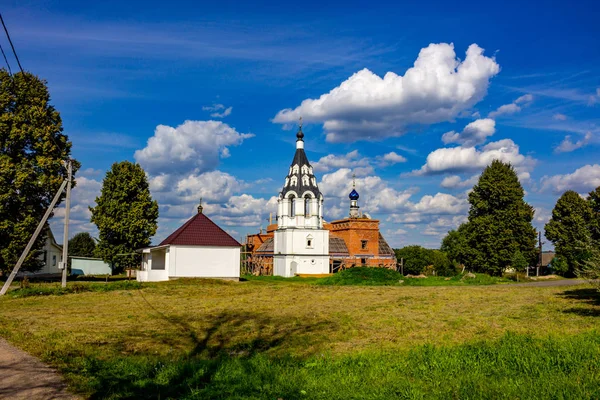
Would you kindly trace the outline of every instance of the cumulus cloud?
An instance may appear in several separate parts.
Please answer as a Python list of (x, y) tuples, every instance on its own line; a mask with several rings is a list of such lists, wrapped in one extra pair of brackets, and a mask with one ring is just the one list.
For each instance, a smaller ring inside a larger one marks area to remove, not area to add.
[(218, 121), (187, 121), (175, 128), (164, 125), (157, 126), (154, 135), (149, 139), (145, 148), (136, 151), (134, 155), (136, 161), (151, 175), (194, 170), (198, 172), (203, 172), (214, 169), (218, 165), (220, 155), (230, 146), (236, 146), (242, 143), (245, 139), (253, 137), (253, 134), (240, 133), (225, 123)]
[(459, 172), (479, 170), (489, 165), (495, 159), (505, 162), (510, 162), (518, 172), (526, 172), (532, 168), (535, 164), (535, 160), (530, 157), (520, 154), (519, 150), (519, 146), (510, 139), (504, 139), (499, 141), (489, 143), (480, 150), (473, 147), (466, 148), (462, 147), (448, 148), (444, 148), (438, 149), (430, 153), (427, 158), (426, 164), (422, 166), (420, 170), (413, 171), (411, 175), (427, 175), (444, 173), (449, 172)]
[(567, 135), (559, 145), (554, 150), (555, 153), (571, 152), (577, 149), (587, 146), (590, 142), (592, 140), (593, 136), (591, 132), (587, 132), (582, 139), (575, 142), (571, 141), (571, 135)]
[(358, 150), (354, 150), (344, 155), (338, 155), (330, 154), (321, 158), (317, 162), (313, 163), (313, 170), (323, 172), (338, 168), (348, 168), (365, 167), (369, 166), (370, 162), (368, 158), (360, 156)]
[[(96, 226), (90, 223), (91, 213), (88, 207), (95, 206), (95, 200), (100, 194), (102, 186), (102, 182), (98, 180), (92, 179), (82, 176), (76, 176), (76, 185), (71, 191), (70, 224), (69, 229), (71, 238), (75, 233), (82, 232), (90, 232), (96, 236)], [(53, 218), (50, 221), (51, 228), (58, 242), (62, 242), (63, 232), (63, 226), (65, 211), (64, 201), (61, 206), (55, 209)]]
[(421, 50), (413, 66), (402, 76), (392, 72), (386, 73), (383, 78), (366, 69), (357, 72), (337, 87), (315, 99), (306, 99), (297, 108), (280, 110), (273, 122), (285, 124), (296, 121), (302, 116), (306, 122), (323, 123), (328, 142), (348, 142), (356, 140), (371, 140), (400, 135), (404, 133), (406, 126), (413, 124), (431, 124), (449, 120), (455, 117), (461, 112), (468, 109), (485, 97), (490, 79), (501, 70), (494, 58), (483, 56), (483, 49), (475, 44), (469, 46), (464, 61), (460, 61), (456, 55), (453, 44), (432, 44)]
[(442, 187), (451, 189), (460, 188), (471, 187), (477, 183), (479, 175), (474, 175), (468, 179), (462, 180), (460, 176), (456, 175), (452, 175), (444, 178), (440, 184)]
[(600, 164), (595, 164), (593, 165), (586, 165), (569, 174), (562, 174), (551, 176), (544, 176), (541, 181), (541, 191), (551, 191), (555, 193), (561, 193), (567, 190), (574, 190), (580, 193), (591, 191), (600, 185)]
[(501, 106), (496, 110), (488, 114), (488, 118), (496, 118), (502, 115), (508, 115), (516, 113), (521, 111), (522, 107), (521, 105), (526, 105), (534, 100), (532, 94), (526, 94), (516, 99), (513, 103), (507, 104)]
[(393, 165), (399, 163), (403, 163), (407, 161), (405, 157), (394, 152), (390, 152), (388, 153), (387, 153), (382, 156), (378, 157), (379, 163), (382, 166), (386, 166)]
[(446, 133), (442, 136), (442, 140), (445, 144), (452, 143), (458, 143), (465, 147), (472, 147), (486, 142), (488, 137), (493, 135), (495, 132), (495, 120), (488, 118), (483, 119), (479, 119), (470, 123), (460, 132), (451, 131)]

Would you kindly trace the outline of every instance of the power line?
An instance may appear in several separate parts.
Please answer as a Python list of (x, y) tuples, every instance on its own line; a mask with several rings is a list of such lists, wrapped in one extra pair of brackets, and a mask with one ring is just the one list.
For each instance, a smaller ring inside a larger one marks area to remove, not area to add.
[(7, 66), (8, 70), (10, 76), (12, 76), (12, 72), (7, 58), (5, 53), (0, 43), (0, 50), (3, 56)]
[(11, 47), (19, 68), (23, 74), (24, 72), (17, 54), (14, 46), (11, 39), (7, 28), (2, 17), (1, 12), (0, 15), (0, 21), (2, 24), (7, 37)]

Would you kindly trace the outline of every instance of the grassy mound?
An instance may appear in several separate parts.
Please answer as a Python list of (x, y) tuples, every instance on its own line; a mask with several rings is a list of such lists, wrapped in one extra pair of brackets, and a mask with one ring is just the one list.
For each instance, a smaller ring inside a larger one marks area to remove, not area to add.
[(355, 267), (337, 273), (329, 277), (320, 279), (315, 283), (322, 285), (337, 285), (341, 286), (346, 285), (373, 286), (383, 286), (398, 285), (400, 281), (404, 279), (400, 273), (389, 269), (383, 268)]

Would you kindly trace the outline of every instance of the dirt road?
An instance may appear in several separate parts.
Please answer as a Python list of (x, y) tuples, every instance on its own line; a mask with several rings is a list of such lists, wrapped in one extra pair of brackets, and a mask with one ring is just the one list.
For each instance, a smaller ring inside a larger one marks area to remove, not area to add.
[(71, 394), (66, 391), (66, 386), (59, 374), (35, 358), (9, 344), (4, 340), (0, 338), (0, 399), (20, 399), (43, 400), (49, 399), (68, 400), (78, 399), (79, 398)]

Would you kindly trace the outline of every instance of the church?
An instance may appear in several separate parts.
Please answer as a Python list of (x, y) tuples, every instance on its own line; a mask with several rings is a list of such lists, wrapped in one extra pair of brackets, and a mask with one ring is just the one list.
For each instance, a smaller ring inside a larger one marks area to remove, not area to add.
[(323, 217), (324, 198), (318, 187), (315, 175), (304, 150), (304, 134), (300, 125), (297, 135), (296, 151), (281, 191), (278, 196), (276, 222), (271, 221), (265, 232), (247, 235), (242, 263), (243, 272), (259, 275), (271, 275), (287, 277), (298, 276), (320, 276), (330, 274), (349, 267), (360, 266), (381, 267), (395, 269), (397, 262), (394, 252), (379, 232), (379, 222), (360, 212), (358, 204), (359, 196), (353, 181), (353, 188), (349, 195), (349, 213), (347, 218), (326, 223)]

